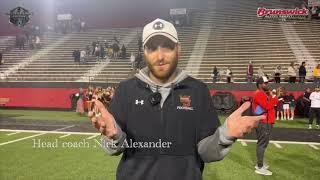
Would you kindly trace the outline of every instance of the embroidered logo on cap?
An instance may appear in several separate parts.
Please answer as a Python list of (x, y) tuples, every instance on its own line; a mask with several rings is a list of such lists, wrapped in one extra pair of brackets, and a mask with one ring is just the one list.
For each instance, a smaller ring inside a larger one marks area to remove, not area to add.
[(156, 22), (153, 26), (153, 29), (158, 30), (162, 30), (164, 28), (164, 24), (161, 22), (160, 21)]

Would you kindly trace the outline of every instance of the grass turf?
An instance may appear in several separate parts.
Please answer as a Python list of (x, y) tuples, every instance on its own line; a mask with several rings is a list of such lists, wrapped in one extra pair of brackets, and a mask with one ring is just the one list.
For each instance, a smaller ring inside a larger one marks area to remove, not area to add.
[[(0, 117), (3, 116), (8, 116), (14, 119), (37, 120), (47, 120), (68, 121), (88, 121), (88, 119), (86, 115), (80, 115), (74, 112), (68, 111), (53, 111), (31, 110), (18, 110), (0, 109)], [(306, 128), (308, 120), (307, 119), (299, 118), (294, 119), (296, 120), (290, 121), (277, 121), (274, 127), (277, 128)], [(219, 118), (222, 124), (224, 122), (227, 116), (225, 115), (220, 115)]]
[(85, 115), (80, 115), (74, 112), (68, 111), (54, 111), (34, 110), (14, 110), (4, 109), (0, 109), (0, 117), (3, 116), (8, 116), (14, 119), (18, 119), (35, 120), (49, 120), (68, 121), (88, 121), (88, 117)]
[[(0, 146), (1, 161), (0, 166), (0, 179), (6, 180), (7, 179), (47, 179), (51, 180), (60, 179), (92, 179), (97, 180), (104, 179), (111, 180), (115, 179), (115, 172), (120, 156), (116, 157), (107, 156), (94, 139), (86, 140), (90, 146), (81, 148), (71, 147), (62, 147), (63, 142), (81, 142), (88, 136), (80, 135), (73, 135), (60, 139), (63, 134), (47, 134), (36, 137), (13, 143)], [(319, 167), (320, 161), (320, 150), (316, 150), (306, 145), (293, 145), (281, 144), (282, 149), (278, 149), (274, 145), (270, 144), (266, 152), (266, 158), (271, 170), (275, 173), (270, 178), (254, 174), (255, 156), (255, 143), (248, 143), (248, 147), (243, 147), (240, 143), (236, 142), (233, 146), (231, 151), (223, 161), (207, 164), (203, 175), (205, 180), (220, 179), (258, 180), (269, 179), (278, 179), (315, 180), (320, 179)], [(34, 140), (41, 139), (42, 142), (54, 142), (58, 140), (58, 148), (41, 148), (33, 147)], [(8, 142), (13, 137), (19, 138), (33, 135), (33, 133), (21, 133), (10, 136), (5, 135), (8, 133), (2, 132), (0, 136), (2, 140), (8, 138)], [(99, 140), (99, 137), (94, 138)]]

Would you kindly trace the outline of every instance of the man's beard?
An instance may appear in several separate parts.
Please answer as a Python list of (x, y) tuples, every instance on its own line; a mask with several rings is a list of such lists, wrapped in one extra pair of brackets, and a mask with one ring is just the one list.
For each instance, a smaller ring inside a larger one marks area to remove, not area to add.
[(155, 63), (151, 64), (150, 63), (150, 62), (146, 60), (147, 65), (150, 71), (153, 75), (153, 76), (162, 81), (165, 81), (169, 79), (175, 71), (177, 67), (178, 63), (178, 53), (176, 53), (176, 54), (173, 61), (167, 62), (165, 60), (161, 63), (166, 64), (170, 65), (169, 66), (168, 70), (164, 71), (161, 71), (157, 70), (155, 66), (159, 65), (160, 63), (160, 61), (156, 61)]
[(270, 91), (269, 90), (269, 87), (268, 86), (261, 88), (266, 92)]

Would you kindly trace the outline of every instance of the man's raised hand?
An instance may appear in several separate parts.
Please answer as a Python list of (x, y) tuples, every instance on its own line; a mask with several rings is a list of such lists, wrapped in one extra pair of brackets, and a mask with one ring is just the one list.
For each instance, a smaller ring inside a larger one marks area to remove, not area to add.
[(267, 118), (263, 115), (259, 116), (242, 116), (242, 113), (250, 107), (250, 103), (248, 102), (246, 102), (241, 106), (228, 117), (226, 121), (227, 129), (227, 135), (231, 137), (237, 138), (241, 138), (242, 137), (247, 133), (251, 132), (252, 128), (256, 127), (258, 125), (259, 121), (264, 119)]
[(88, 112), (88, 116), (90, 119), (92, 123), (92, 125), (104, 135), (111, 139), (112, 138), (116, 135), (117, 131), (116, 125), (114, 119), (114, 117), (108, 111), (105, 107), (99, 100), (93, 99), (92, 102), (92, 109)]

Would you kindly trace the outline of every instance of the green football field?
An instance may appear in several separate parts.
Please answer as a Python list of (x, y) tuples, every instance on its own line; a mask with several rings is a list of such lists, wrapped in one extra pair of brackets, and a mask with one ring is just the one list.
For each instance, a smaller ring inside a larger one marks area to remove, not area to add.
[[(45, 121), (49, 120), (60, 121), (77, 121), (75, 122), (84, 121), (89, 121), (88, 117), (85, 115), (80, 115), (70, 111), (55, 111), (33, 110), (18, 110), (4, 109), (0, 109), (0, 117), (2, 116), (1, 115), (12, 118), (12, 119), (21, 120), (34, 120)], [(295, 120), (291, 121), (277, 121), (274, 127), (277, 128), (307, 128), (308, 122), (308, 120), (304, 118), (295, 118)], [(220, 115), (219, 118), (222, 124), (224, 122), (227, 116), (228, 115)]]
[[(31, 133), (21, 132), (19, 133), (0, 131), (0, 153), (1, 157), (0, 170), (0, 180), (17, 180), (22, 179), (27, 180), (46, 179), (55, 180), (74, 179), (111, 180), (115, 179), (115, 172), (120, 156), (116, 157), (111, 157), (105, 154), (104, 150), (99, 145), (100, 136), (89, 135), (61, 134)], [(266, 158), (271, 170), (274, 174), (270, 178), (254, 174), (255, 156), (255, 143), (249, 143), (243, 144), (237, 141), (228, 155), (223, 161), (207, 164), (204, 173), (204, 180), (223, 179), (245, 180), (250, 179), (254, 180), (265, 179), (283, 179), (320, 180), (320, 145), (287, 144), (283, 143), (279, 143), (280, 147), (271, 143), (268, 148), (266, 154)], [(39, 143), (46, 143), (46, 146), (40, 146)]]

